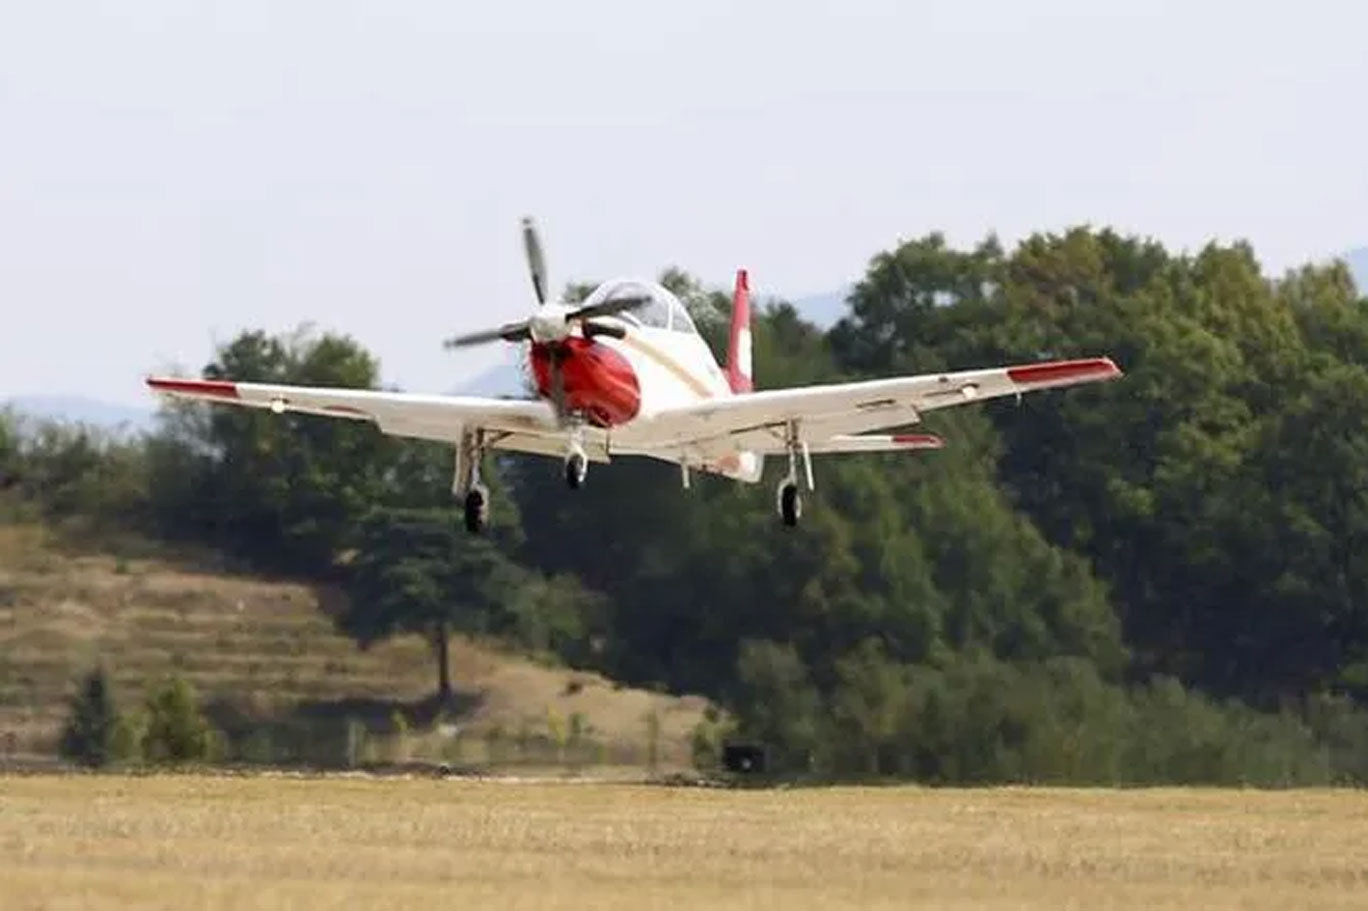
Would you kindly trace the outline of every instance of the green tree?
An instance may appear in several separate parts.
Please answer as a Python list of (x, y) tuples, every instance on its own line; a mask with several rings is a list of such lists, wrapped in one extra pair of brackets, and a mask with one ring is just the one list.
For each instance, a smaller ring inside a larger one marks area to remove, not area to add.
[(68, 717), (62, 732), (59, 749), (62, 756), (86, 766), (103, 767), (116, 758), (115, 741), (119, 717), (111, 691), (107, 671), (101, 666), (90, 671), (84, 679), (78, 692), (71, 699)]
[[(1122, 382), (984, 404), (982, 411), (1002, 439), (997, 471), (1001, 489), (1051, 545), (1084, 556), (1104, 583), (1120, 617), (1137, 674), (1168, 673), (1217, 692), (1238, 694), (1264, 705), (1326, 685), (1350, 685), (1338, 668), (1357, 665), (1365, 651), (1361, 569), (1349, 554), (1360, 531), (1356, 477), (1365, 424), (1355, 414), (1357, 364), (1368, 351), (1368, 312), (1341, 265), (1301, 269), (1277, 284), (1266, 280), (1247, 244), (1209, 245), (1193, 256), (1173, 256), (1155, 242), (1079, 227), (1057, 235), (1033, 235), (1006, 256), (991, 238), (972, 252), (951, 251), (936, 234), (876, 257), (852, 297), (852, 313), (831, 335), (836, 358), (847, 370), (870, 373), (977, 366), (1042, 358), (1111, 354), (1127, 372)], [(976, 581), (955, 602), (983, 597), (987, 587)], [(984, 581), (1009, 571), (1010, 561), (994, 560)], [(1023, 618), (1046, 616), (1038, 607), (1023, 609)]]
[(415, 633), (425, 638), (432, 647), (437, 673), (437, 695), (444, 704), (453, 699), (448, 642), (455, 631), (489, 635), (507, 630), (504, 606), (526, 582), (524, 572), (504, 556), (493, 542), (464, 534), (446, 510), (385, 508), (373, 510), (361, 521), (358, 551), (350, 569), (348, 606), (338, 618), (339, 627), (364, 646), (400, 633)]
[(0, 408), (0, 490), (5, 490), (17, 485), (19, 478), (19, 462), (20, 448), (17, 421), (11, 408)]
[[(354, 543), (352, 532), (360, 516), (382, 498), (398, 445), (367, 423), (288, 413), (278, 416), (267, 412), (209, 404), (192, 406), (170, 432), (182, 445), (159, 455), (164, 464), (180, 462), (181, 471), (157, 481), (175, 485), (175, 494), (196, 496), (190, 513), (201, 525), (200, 534), (261, 564), (291, 571), (326, 573)], [(378, 361), (350, 338), (302, 331), (289, 338), (270, 337), (261, 332), (246, 332), (219, 349), (215, 361), (204, 369), (205, 378), (370, 389), (378, 387)], [(194, 459), (202, 461), (201, 476), (186, 485)]]
[(192, 685), (180, 676), (170, 676), (149, 689), (144, 706), (144, 723), (141, 747), (144, 758), (155, 763), (174, 763), (213, 759), (216, 753), (217, 743), (216, 733), (201, 711), (197, 695)]
[(801, 658), (793, 647), (771, 641), (747, 640), (741, 644), (738, 657), (737, 681), (731, 701), (739, 732), (769, 745), (775, 754), (776, 768), (789, 771), (804, 771), (821, 766), (825, 758), (822, 741), (822, 722), (820, 697)]
[(22, 436), (16, 435), (10, 442), (8, 475), (19, 486), (22, 494), (36, 504), (51, 519), (82, 518), (95, 525), (137, 527), (145, 517), (148, 481), (141, 440), (120, 438), (99, 428), (50, 420), (35, 421)]
[(898, 735), (908, 708), (906, 701), (909, 693), (904, 667), (888, 659), (878, 639), (868, 638), (835, 662), (836, 679), (830, 698), (830, 729), (837, 761), (852, 771), (866, 772), (875, 776), (900, 770), (903, 763)]

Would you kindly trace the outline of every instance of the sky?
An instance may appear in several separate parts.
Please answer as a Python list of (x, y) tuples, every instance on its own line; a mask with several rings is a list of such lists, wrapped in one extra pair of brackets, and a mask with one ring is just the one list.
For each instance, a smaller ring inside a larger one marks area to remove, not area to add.
[(431, 0), (141, 0), (135, 3), (48, 1), (0, 7), (0, 395), (72, 394), (143, 405), (148, 372), (198, 373), (218, 345), (246, 328), (285, 333), (303, 324), (350, 334), (380, 358), (384, 380), (410, 390), (446, 391), (508, 356), (502, 346), (444, 352), (441, 338), (522, 317), (534, 304), (517, 231), (520, 215), (538, 217), (553, 283), (646, 274), (675, 263), (720, 286), (744, 265), (756, 294), (800, 298), (855, 281), (873, 254), (934, 229), (965, 245), (994, 232), (1008, 244), (1028, 233), (1087, 223), (1153, 237), (1179, 250), (1247, 238), (1270, 273), (1368, 244), (1368, 6), (1343, 2), (908, 0), (694, 0), (666, 5), (618, 0), (461, 4)]

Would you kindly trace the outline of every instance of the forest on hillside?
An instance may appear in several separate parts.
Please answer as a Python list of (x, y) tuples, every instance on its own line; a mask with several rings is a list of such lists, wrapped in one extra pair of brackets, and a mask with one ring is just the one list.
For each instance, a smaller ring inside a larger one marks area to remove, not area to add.
[[(631, 683), (709, 695), (729, 711), (710, 738), (743, 737), (766, 743), (780, 771), (829, 779), (874, 776), (938, 782), (1246, 782), (1266, 784), (1368, 781), (1368, 331), (1368, 304), (1342, 263), (1303, 267), (1270, 281), (1248, 244), (1212, 244), (1191, 255), (1101, 228), (1031, 236), (1007, 251), (994, 238), (957, 250), (935, 233), (873, 255), (841, 321), (824, 334), (777, 300), (755, 316), (755, 379), (760, 387), (1108, 354), (1126, 371), (1122, 380), (932, 413), (924, 426), (947, 439), (942, 451), (816, 458), (816, 490), (798, 529), (781, 528), (773, 513), (774, 467), (756, 487), (698, 476), (687, 491), (671, 466), (627, 458), (594, 469), (584, 490), (566, 491), (556, 460), (501, 455), (485, 468), (495, 495), (490, 536), (468, 537), (450, 490), (451, 452), (441, 445), (393, 439), (351, 422), (185, 405), (166, 408), (158, 432), (127, 441), (86, 430), (0, 421), (0, 476), (26, 506), (46, 518), (212, 546), (259, 570), (345, 584), (352, 597), (338, 623), (361, 644), (413, 632), (433, 643), (435, 686), (449, 687), (444, 642), (457, 630), (478, 633)], [(380, 388), (381, 366), (360, 341), (328, 333), (276, 337), (248, 331), (221, 347), (204, 378)], [(674, 268), (665, 274), (720, 353), (729, 297)]]

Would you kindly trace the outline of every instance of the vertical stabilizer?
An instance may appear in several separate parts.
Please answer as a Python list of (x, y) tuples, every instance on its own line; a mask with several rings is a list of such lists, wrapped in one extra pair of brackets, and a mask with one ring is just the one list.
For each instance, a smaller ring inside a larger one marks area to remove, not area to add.
[(736, 274), (726, 370), (726, 376), (733, 393), (751, 392), (753, 388), (751, 319), (747, 270), (739, 269)]

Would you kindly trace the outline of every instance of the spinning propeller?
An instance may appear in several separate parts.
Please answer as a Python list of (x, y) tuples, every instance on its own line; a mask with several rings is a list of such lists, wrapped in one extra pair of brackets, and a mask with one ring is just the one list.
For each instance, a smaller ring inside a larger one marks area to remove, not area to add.
[(622, 326), (592, 322), (595, 317), (608, 316), (638, 308), (650, 302), (650, 298), (643, 296), (617, 298), (585, 306), (572, 306), (559, 301), (548, 302), (545, 262), (535, 226), (529, 217), (522, 220), (524, 244), (532, 281), (539, 307), (530, 318), (490, 329), (451, 338), (443, 344), (448, 349), (495, 341), (551, 343), (562, 342), (570, 336), (573, 326), (579, 324), (585, 338), (600, 335), (621, 338), (626, 335)]
[(570, 350), (566, 342), (575, 326), (579, 327), (584, 339), (605, 336), (621, 339), (627, 334), (621, 325), (594, 321), (596, 317), (608, 316), (636, 309), (650, 303), (651, 298), (646, 296), (621, 297), (583, 306), (573, 306), (560, 301), (547, 301), (547, 272), (540, 242), (532, 219), (525, 216), (522, 220), (523, 240), (531, 278), (539, 308), (528, 318), (498, 327), (454, 337), (444, 342), (446, 350), (500, 340), (514, 343), (531, 342), (544, 346), (548, 351), (551, 369), (553, 405), (563, 424), (565, 419), (563, 363)]

